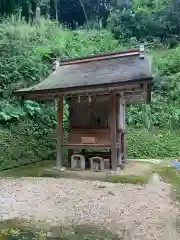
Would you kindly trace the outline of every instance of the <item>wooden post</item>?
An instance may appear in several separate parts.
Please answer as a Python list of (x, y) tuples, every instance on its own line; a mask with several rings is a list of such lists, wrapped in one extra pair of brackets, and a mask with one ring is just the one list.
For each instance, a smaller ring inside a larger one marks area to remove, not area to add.
[(123, 104), (123, 117), (124, 131), (122, 138), (122, 148), (123, 158), (123, 162), (126, 163), (126, 138), (125, 133), (126, 135), (125, 131), (126, 127), (125, 116), (125, 104)]
[(122, 144), (121, 140), (122, 130), (121, 132), (122, 128), (122, 104), (120, 100), (120, 98), (117, 98), (116, 114), (117, 120), (117, 141), (119, 144), (119, 148), (117, 150), (117, 164), (119, 167), (122, 163), (122, 148), (121, 145), (122, 147), (121, 143)]
[(86, 149), (81, 149), (81, 154), (85, 156), (86, 153)]
[(111, 139), (111, 158), (112, 166), (112, 170), (115, 171), (117, 170), (117, 150), (116, 133), (116, 94), (113, 94), (110, 99), (111, 100), (110, 102), (111, 118), (110, 123)]
[(73, 154), (73, 149), (68, 149), (68, 166), (70, 169), (71, 165), (71, 157)]
[(124, 164), (126, 161), (126, 151), (125, 138), (125, 134), (124, 132), (121, 136), (121, 145), (123, 157), (122, 159)]
[(63, 136), (64, 138), (63, 129), (63, 96), (60, 96), (62, 97), (58, 99), (56, 103), (57, 103), (57, 149), (56, 166), (57, 168), (61, 168), (63, 163)]

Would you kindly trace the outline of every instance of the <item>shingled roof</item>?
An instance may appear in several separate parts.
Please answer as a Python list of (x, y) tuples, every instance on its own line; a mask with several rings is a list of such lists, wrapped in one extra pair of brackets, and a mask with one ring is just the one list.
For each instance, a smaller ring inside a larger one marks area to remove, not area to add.
[(95, 87), (121, 85), (127, 84), (135, 82), (148, 81), (152, 79), (151, 64), (151, 59), (146, 55), (141, 56), (141, 52), (137, 49), (130, 49), (130, 50), (113, 53), (94, 55), (91, 56), (73, 59), (65, 59), (60, 61), (60, 65), (56, 71), (52, 72), (48, 78), (36, 85), (28, 88), (21, 89), (15, 92), (16, 95), (24, 95), (35, 94), (52, 93), (59, 92), (65, 93), (69, 91), (74, 91)]

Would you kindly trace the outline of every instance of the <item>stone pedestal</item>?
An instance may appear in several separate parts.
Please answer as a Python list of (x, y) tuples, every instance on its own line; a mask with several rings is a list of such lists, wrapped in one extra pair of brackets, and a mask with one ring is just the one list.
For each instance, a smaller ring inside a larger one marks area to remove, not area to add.
[(104, 159), (101, 157), (97, 157), (99, 156), (90, 158), (90, 167), (91, 171), (104, 171)]

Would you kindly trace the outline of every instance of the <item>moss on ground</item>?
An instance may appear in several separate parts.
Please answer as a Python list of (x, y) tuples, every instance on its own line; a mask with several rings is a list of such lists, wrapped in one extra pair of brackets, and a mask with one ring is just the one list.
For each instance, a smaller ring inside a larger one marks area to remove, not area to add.
[[(172, 199), (175, 200), (179, 207), (180, 199), (180, 172), (173, 167), (169, 165), (169, 166), (166, 164), (163, 165), (158, 165), (154, 167), (153, 171), (154, 173), (158, 173), (164, 182), (171, 184), (172, 188)], [(178, 216), (175, 222), (175, 226), (178, 232), (180, 233), (180, 216)]]
[(156, 165), (153, 169), (153, 173), (158, 173), (164, 182), (166, 182), (172, 185), (173, 194), (173, 198), (179, 201), (180, 201), (180, 172), (173, 167), (169, 165), (169, 166), (166, 164), (162, 164), (164, 165)]
[(43, 170), (43, 169), (48, 168), (52, 168), (55, 163), (54, 161), (50, 160), (45, 160), (47, 161), (38, 162), (24, 166), (16, 168), (13, 168), (9, 170), (4, 171), (0, 171), (0, 176), (3, 177), (36, 177), (40, 177)]
[(106, 179), (107, 182), (118, 183), (122, 183), (137, 184), (144, 184), (148, 183), (149, 177), (148, 175), (144, 176), (146, 175), (138, 175), (140, 176), (132, 175), (119, 175), (115, 176), (108, 176)]

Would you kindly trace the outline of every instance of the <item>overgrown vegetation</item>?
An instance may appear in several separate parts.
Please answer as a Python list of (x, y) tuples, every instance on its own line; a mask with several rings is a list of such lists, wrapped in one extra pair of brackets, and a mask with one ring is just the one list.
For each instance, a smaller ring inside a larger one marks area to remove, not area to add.
[(167, 158), (169, 157), (178, 158), (180, 154), (180, 152), (179, 148), (180, 144), (179, 131), (172, 130), (165, 128), (154, 128), (150, 130), (129, 126), (127, 133), (127, 150), (128, 158), (143, 159), (154, 158), (158, 159), (161, 158), (161, 159), (166, 157)]
[(113, 33), (116, 38), (127, 43), (128, 39), (153, 41), (156, 39), (161, 42), (169, 42), (169, 46), (174, 46), (179, 41), (179, 34), (180, 4), (178, 0), (120, 0), (122, 1), (114, 0), (71, 0), (67, 1), (63, 0), (9, 0), (9, 2), (1, 0), (0, 5), (0, 14), (5, 15), (19, 13), (20, 18), (25, 17), (26, 21), (31, 23), (39, 20), (40, 15), (53, 20), (73, 29), (84, 26), (91, 28), (102, 29), (100, 28), (108, 27)]
[(23, 239), (30, 240), (35, 239), (33, 240), (47, 239), (46, 237), (48, 233), (48, 231), (52, 234), (53, 238), (67, 240), (82, 240), (86, 239), (93, 240), (105, 240), (103, 239), (111, 240), (124, 239), (124, 237), (127, 233), (126, 229), (120, 229), (121, 233), (122, 232), (121, 236), (119, 236), (111, 231), (101, 226), (100, 227), (89, 225), (83, 225), (68, 227), (63, 226), (59, 227), (54, 227), (51, 229), (42, 229), (36, 225), (36, 227), (34, 226), (30, 223), (28, 223), (24, 220), (22, 221), (18, 219), (12, 219), (14, 220), (9, 220), (5, 222), (0, 222), (0, 239), (6, 240), (11, 239), (15, 240), (19, 240)]
[[(22, 106), (19, 100), (12, 98), (12, 91), (20, 87), (30, 86), (42, 79), (49, 74), (52, 62), (51, 55), (59, 56), (63, 58), (68, 57), (73, 57), (92, 53), (112, 51), (120, 47), (118, 43), (108, 31), (104, 30), (100, 33), (95, 30), (89, 32), (85, 30), (72, 32), (61, 28), (52, 22), (47, 20), (42, 20), (38, 25), (31, 25), (18, 20), (13, 17), (11, 19), (3, 21), (0, 25), (0, 51), (1, 55), (0, 68), (0, 90), (1, 94), (0, 99), (0, 140), (1, 154), (0, 158), (1, 162), (1, 169), (7, 167), (19, 164), (22, 162), (33, 162), (38, 160), (51, 158), (52, 150), (55, 150), (55, 137), (56, 117), (54, 107), (54, 103), (45, 105), (30, 101), (24, 101)], [(67, 117), (67, 109), (65, 105), (64, 123), (66, 123)]]

